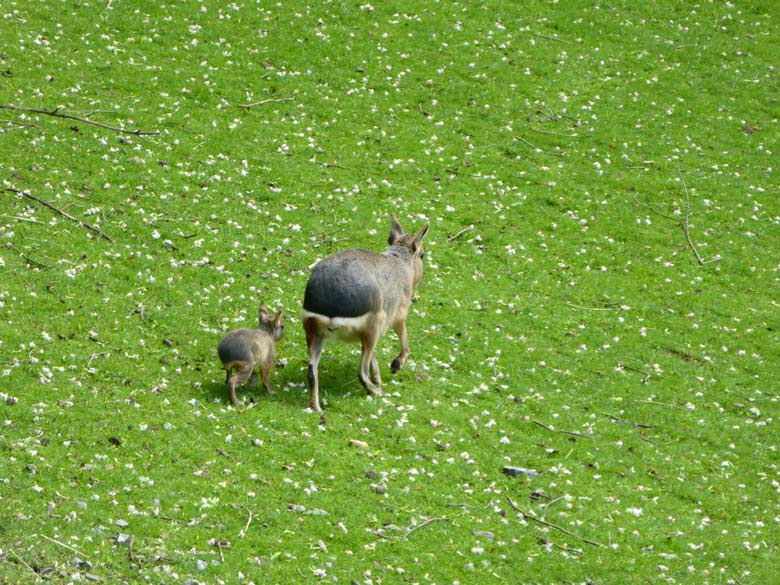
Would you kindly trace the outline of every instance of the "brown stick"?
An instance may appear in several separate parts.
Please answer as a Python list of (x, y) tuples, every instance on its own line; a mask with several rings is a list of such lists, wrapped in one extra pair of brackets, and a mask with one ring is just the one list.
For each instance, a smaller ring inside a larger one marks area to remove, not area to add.
[(575, 436), (588, 439), (589, 440), (593, 440), (592, 437), (588, 436), (584, 434), (572, 431), (558, 430), (548, 426), (541, 422), (534, 419), (532, 422), (548, 431), (553, 432)]
[(529, 146), (535, 150), (540, 152), (544, 152), (544, 150), (521, 136), (513, 136), (513, 138), (522, 142)]
[(434, 522), (449, 522), (449, 518), (445, 517), (436, 517), (434, 518), (430, 518), (426, 520), (420, 524), (413, 527), (409, 528), (403, 538), (405, 540), (414, 532)]
[(605, 548), (604, 544), (584, 538), (571, 532), (564, 528), (541, 519), (520, 509), (511, 499), (508, 495), (506, 497), (511, 507), (518, 512), (524, 517), (543, 525), (559, 531), (569, 536), (591, 545), (602, 548)]
[(62, 216), (95, 233), (102, 237), (111, 243), (114, 243), (114, 240), (99, 228), (78, 219), (52, 204), (25, 191), (21, 191), (13, 188), (5, 188), (6, 191), (25, 197), (37, 202), (54, 211)]
[(264, 105), (269, 103), (273, 103), (290, 102), (295, 100), (292, 98), (271, 98), (263, 100), (257, 102), (245, 104), (238, 104), (237, 107), (245, 109), (250, 109), (254, 107)]
[(537, 37), (549, 40), (566, 44), (571, 44), (571, 41), (552, 36), (539, 33), (534, 33)]
[(11, 242), (7, 242), (6, 246), (14, 251), (25, 260), (32, 265), (36, 266), (43, 269), (50, 269), (51, 267), (47, 265), (37, 261), (31, 258), (25, 254), (20, 250), (14, 246)]
[(447, 239), (448, 242), (451, 242), (457, 239), (466, 233), (474, 229), (475, 226), (472, 224), (461, 230), (452, 236)]
[(682, 223), (682, 228), (687, 242), (700, 266), (704, 266), (712, 263), (717, 262), (721, 259), (719, 255), (709, 261), (704, 261), (700, 255), (690, 236), (689, 231), (690, 201), (689, 193), (684, 176), (678, 166), (677, 170), (684, 188), (686, 199), (686, 207), (684, 219)]
[(0, 109), (42, 114), (60, 118), (72, 120), (117, 132), (139, 136), (148, 135), (160, 135), (159, 131), (130, 130), (112, 126), (84, 118), (79, 117), (68, 114), (60, 113), (59, 109), (51, 110), (28, 108), (17, 106), (0, 104)]
[(533, 131), (542, 134), (565, 137), (573, 138), (577, 138), (581, 135), (574, 133), (567, 133), (547, 131), (534, 127), (529, 127)]
[(17, 554), (13, 549), (9, 549), (12, 555), (23, 565), (28, 569), (35, 575), (36, 581), (40, 581), (41, 579), (36, 570), (34, 569)]
[(638, 428), (645, 429), (650, 429), (654, 428), (654, 425), (644, 424), (620, 418), (614, 415), (604, 412), (600, 412), (605, 416), (617, 422)]
[(682, 183), (685, 192), (686, 204), (684, 216), (681, 220), (663, 213), (653, 207), (638, 200), (636, 195), (633, 197), (636, 203), (659, 216), (678, 223), (683, 231), (687, 243), (694, 255), (697, 262), (700, 266), (705, 266), (720, 261), (721, 257), (717, 256), (709, 260), (704, 260), (699, 253), (690, 235), (689, 227), (690, 207), (690, 196), (684, 176), (678, 166), (677, 171)]

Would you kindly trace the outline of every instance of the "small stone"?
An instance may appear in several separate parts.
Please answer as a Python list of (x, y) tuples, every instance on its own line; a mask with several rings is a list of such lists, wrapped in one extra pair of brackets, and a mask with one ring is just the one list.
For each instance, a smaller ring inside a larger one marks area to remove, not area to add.
[(509, 466), (503, 466), (503, 472), (511, 477), (525, 476), (529, 478), (537, 477), (539, 474), (536, 470), (519, 467)]
[(373, 480), (377, 478), (377, 473), (372, 470), (370, 470), (365, 473), (365, 475), (366, 477)]
[(359, 449), (366, 449), (368, 448), (368, 444), (366, 442), (354, 439), (350, 439), (348, 443), (352, 446)]
[(378, 484), (373, 484), (372, 483), (371, 488), (376, 494), (383, 494), (387, 492), (387, 487), (386, 485)]
[(115, 525), (121, 527), (119, 528), (124, 528), (128, 526), (129, 524), (126, 520), (122, 519), (119, 519), (115, 521)]
[(495, 534), (493, 532), (487, 531), (475, 531), (474, 534), (478, 537), (483, 538), (492, 542), (495, 538)]
[(197, 566), (198, 570), (202, 571), (206, 570), (208, 566), (207, 562), (201, 559), (198, 559), (196, 565), (197, 563)]

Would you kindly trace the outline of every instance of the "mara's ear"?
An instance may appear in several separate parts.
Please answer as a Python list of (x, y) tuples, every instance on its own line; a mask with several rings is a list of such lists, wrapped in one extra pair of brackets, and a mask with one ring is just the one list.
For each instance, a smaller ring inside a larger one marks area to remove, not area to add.
[(258, 314), (260, 317), (266, 317), (270, 315), (270, 314), (266, 305), (262, 303), (259, 309)]
[(422, 241), (429, 229), (430, 225), (429, 223), (426, 223), (420, 231), (414, 238), (412, 245), (412, 249), (416, 252), (420, 247)]
[(392, 221), (391, 230), (388, 239), (388, 244), (393, 245), (399, 241), (401, 237), (405, 235), (405, 231), (399, 223), (395, 215), (391, 215)]
[(277, 325), (281, 325), (283, 322), (283, 310), (280, 309), (276, 314), (275, 319), (275, 321)]

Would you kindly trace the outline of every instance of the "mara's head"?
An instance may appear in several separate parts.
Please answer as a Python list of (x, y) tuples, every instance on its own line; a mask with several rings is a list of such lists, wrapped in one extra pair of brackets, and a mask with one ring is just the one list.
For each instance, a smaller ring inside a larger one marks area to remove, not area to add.
[(260, 306), (258, 314), (258, 320), (259, 328), (264, 330), (271, 334), (274, 340), (278, 340), (281, 339), (284, 333), (284, 319), (282, 310), (280, 310), (275, 314), (269, 311), (267, 307), (264, 304)]
[(428, 231), (430, 226), (427, 222), (420, 231), (415, 235), (407, 235), (395, 216), (393, 214), (391, 230), (388, 239), (389, 246), (403, 246), (408, 250), (412, 259), (413, 275), (413, 286), (417, 287), (422, 278), (424, 269), (423, 260), (425, 252), (423, 240)]

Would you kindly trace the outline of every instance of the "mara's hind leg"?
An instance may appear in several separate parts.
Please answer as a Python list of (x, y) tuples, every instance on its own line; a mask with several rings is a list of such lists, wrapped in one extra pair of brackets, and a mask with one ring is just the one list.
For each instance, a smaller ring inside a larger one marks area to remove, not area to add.
[(242, 385), (252, 376), (253, 372), (252, 364), (249, 362), (242, 362), (237, 364), (238, 370), (236, 373), (229, 377), (228, 382), (231, 402), (235, 407), (239, 407), (241, 404), (238, 400), (236, 393), (236, 388), (241, 385)]
[[(382, 394), (381, 387), (375, 384), (369, 375), (370, 371), (374, 369), (372, 364), (376, 363), (376, 359), (374, 355), (374, 351), (378, 340), (376, 332), (371, 330), (376, 328), (372, 328), (361, 336), (362, 345), (362, 350), (360, 366), (359, 377), (361, 383), (370, 395), (374, 396), (378, 396)], [(378, 364), (375, 371), (378, 376)]]
[(373, 383), (377, 386), (381, 387), (382, 383), (379, 366), (376, 357), (376, 353), (374, 353), (371, 360), (370, 365), (370, 378)]
[(261, 369), (261, 373), (263, 386), (264, 390), (269, 394), (276, 394), (276, 392), (270, 388), (270, 373), (273, 366), (272, 360), (267, 363), (263, 365)]
[(391, 369), (392, 373), (398, 372), (404, 364), (407, 359), (410, 352), (409, 351), (408, 341), (405, 320), (401, 320), (396, 323), (393, 328), (398, 336), (401, 348), (401, 353), (391, 362)]
[(310, 391), (309, 407), (316, 412), (321, 412), (321, 407), (319, 399), (318, 368), (320, 358), (324, 342), (324, 338), (315, 319), (304, 319), (303, 324), (306, 335), (309, 356), (307, 378)]

